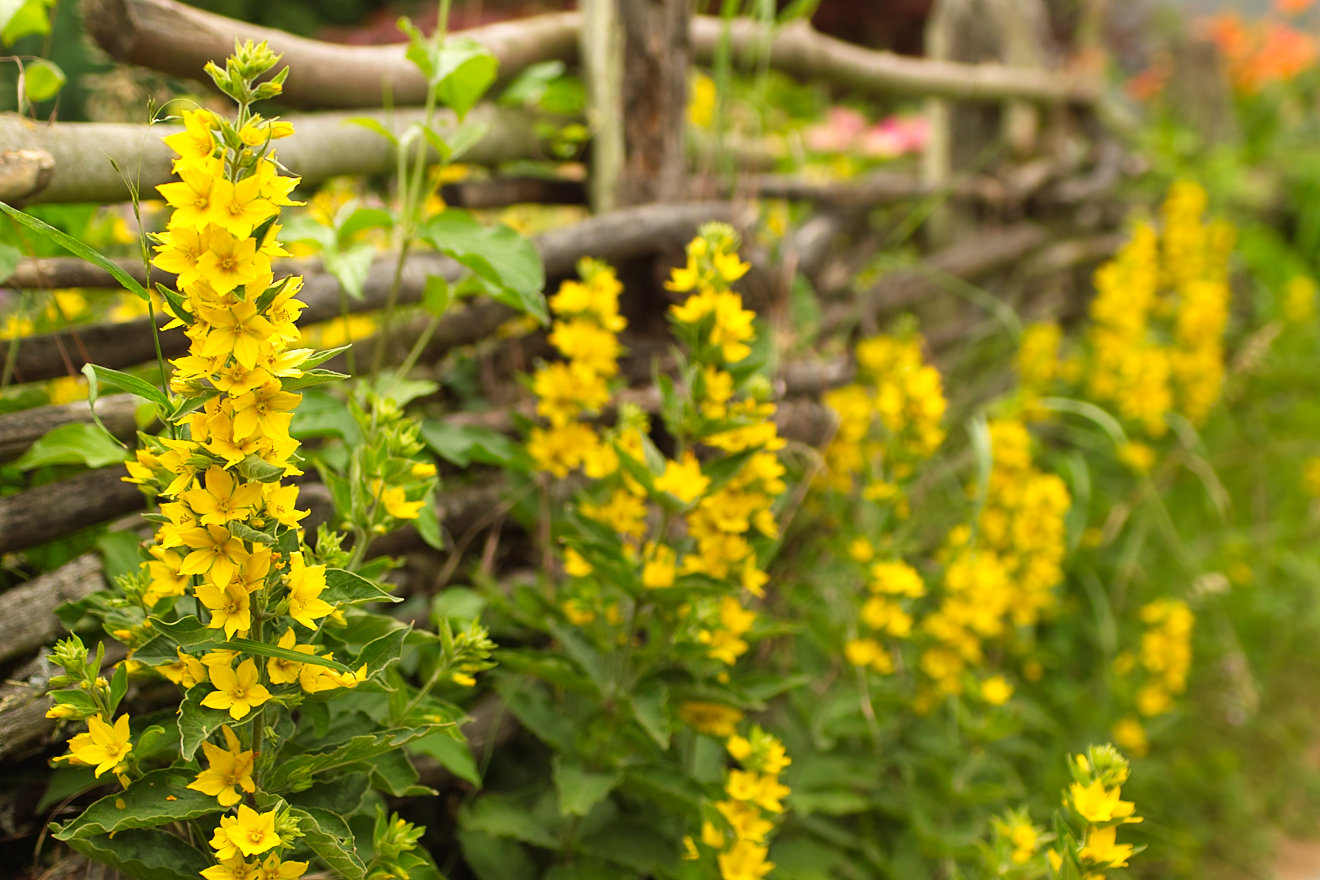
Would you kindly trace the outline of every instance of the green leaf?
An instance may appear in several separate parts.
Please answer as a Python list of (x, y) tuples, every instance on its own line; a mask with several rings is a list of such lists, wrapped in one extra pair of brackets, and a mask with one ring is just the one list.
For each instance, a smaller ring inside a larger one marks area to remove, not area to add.
[(338, 603), (353, 604), (376, 601), (401, 602), (402, 599), (393, 595), (374, 582), (355, 573), (340, 569), (330, 568), (325, 573), (327, 586), (320, 596), (323, 600), (332, 604)]
[(487, 795), (479, 799), (460, 812), (459, 819), (460, 826), (466, 830), (479, 831), (499, 837), (510, 838), (548, 849), (558, 849), (557, 838), (549, 827), (536, 815), (511, 796), (497, 795)]
[[(370, 786), (370, 776), (367, 772), (339, 774), (334, 779), (320, 782), (305, 790), (291, 794), (287, 799), (291, 806), (307, 809), (312, 808), (324, 809), (339, 815), (350, 815), (360, 808)], [(310, 704), (323, 706), (327, 704)]]
[(117, 708), (127, 691), (128, 683), (128, 663), (120, 662), (116, 666), (110, 682), (109, 706), (110, 716), (114, 715)]
[(302, 362), (299, 369), (308, 370), (336, 357), (352, 348), (351, 344), (347, 344), (330, 349), (315, 352)]
[(500, 465), (508, 462), (517, 453), (517, 444), (509, 437), (493, 429), (478, 426), (457, 424), (435, 419), (422, 420), (420, 432), (423, 439), (438, 456), (461, 467), (465, 467), (473, 461)]
[(216, 798), (185, 787), (192, 781), (192, 772), (167, 768), (150, 772), (130, 784), (127, 789), (110, 794), (89, 806), (81, 815), (65, 824), (53, 836), (66, 842), (73, 839), (117, 832), (126, 829), (156, 827), (170, 822), (197, 818), (222, 811)]
[(411, 626), (396, 625), (393, 629), (371, 641), (360, 652), (356, 661), (356, 665), (366, 664), (370, 675), (375, 675), (399, 660), (404, 642), (411, 630)]
[(27, 64), (22, 73), (23, 90), (26, 97), (30, 102), (35, 103), (51, 99), (58, 93), (67, 81), (65, 74), (54, 62), (44, 59), (38, 59)]
[[(240, 724), (233, 719), (228, 711), (210, 708), (201, 705), (203, 699), (214, 690), (210, 685), (200, 684), (189, 689), (180, 705), (179, 714), (180, 752), (183, 760), (190, 762), (203, 741), (226, 724)], [(253, 716), (250, 712), (248, 720)]]
[(74, 838), (67, 842), (73, 849), (93, 860), (117, 870), (130, 877), (158, 880), (196, 880), (200, 872), (213, 864), (212, 859), (176, 836), (159, 829), (140, 828), (121, 831), (112, 839), (107, 835)]
[(394, 133), (384, 126), (380, 121), (370, 117), (363, 116), (361, 117), (351, 117), (344, 120), (344, 124), (350, 124), (359, 126), (365, 128), (378, 134), (386, 139), (392, 144), (397, 146), (398, 140)]
[(382, 753), (368, 761), (372, 768), (372, 780), (375, 787), (397, 797), (405, 795), (419, 780), (419, 774), (404, 751), (396, 749)]
[(260, 482), (277, 482), (282, 478), (284, 473), (283, 468), (266, 461), (255, 454), (250, 454), (237, 465), (237, 470), (245, 480)]
[(90, 468), (99, 468), (123, 462), (127, 456), (125, 449), (117, 440), (92, 423), (70, 423), (59, 426), (38, 439), (12, 466), (25, 471), (52, 465), (84, 465)]
[(276, 544), (276, 538), (272, 535), (252, 528), (236, 520), (226, 522), (226, 527), (232, 536), (240, 538), (251, 543), (256, 543), (268, 545)]
[(48, 9), (53, 0), (5, 0), (0, 9), (0, 40), (7, 46), (26, 36), (35, 35), (45, 35), (50, 33), (50, 16)]
[(354, 300), (362, 300), (365, 281), (369, 274), (376, 252), (374, 245), (367, 243), (357, 243), (342, 251), (325, 253), (324, 264), (327, 271), (338, 280), (346, 293)]
[(651, 678), (640, 683), (633, 691), (630, 698), (634, 716), (639, 724), (661, 749), (668, 749), (672, 730), (672, 725), (668, 707), (668, 690), (663, 681), (658, 678)]
[(470, 37), (452, 36), (446, 40), (437, 53), (434, 80), (436, 84), (436, 95), (443, 104), (456, 112), (460, 120), (485, 93), (495, 81), (498, 69), (498, 61), (488, 48)]
[(489, 129), (489, 125), (483, 122), (475, 121), (467, 121), (451, 134), (447, 141), (450, 152), (448, 161), (453, 162), (457, 160), (480, 141), (485, 136)]
[(566, 72), (566, 64), (558, 59), (536, 63), (520, 71), (499, 97), (499, 103), (508, 106), (519, 106), (528, 107), (536, 105), (546, 93), (551, 83)]
[(352, 238), (361, 232), (370, 229), (383, 229), (388, 230), (393, 228), (394, 220), (392, 213), (384, 209), (376, 208), (358, 207), (352, 213), (337, 226), (337, 238), (341, 245), (347, 245)]
[(114, 262), (77, 239), (24, 212), (20, 211), (5, 203), (0, 202), (0, 209), (16, 221), (34, 231), (73, 254), (107, 271), (126, 289), (144, 301), (149, 301), (149, 296), (145, 288)]
[(345, 880), (360, 880), (366, 875), (366, 867), (357, 851), (355, 836), (343, 819), (333, 813), (317, 808), (290, 808), (290, 814), (299, 820), (303, 836), (302, 841), (333, 871)]
[(409, 749), (414, 752), (431, 758), (457, 777), (480, 789), (482, 782), (480, 772), (472, 755), (469, 745), (465, 739), (452, 735), (445, 731), (438, 731), (421, 738), (410, 745)]
[(581, 846), (583, 852), (625, 867), (646, 875), (668, 875), (678, 868), (680, 853), (676, 838), (666, 834), (652, 825), (630, 820), (620, 820), (611, 823), (582, 841)]
[(507, 839), (481, 831), (460, 830), (457, 835), (464, 860), (472, 869), (479, 880), (524, 880), (538, 876), (539, 872), (524, 847)]
[(224, 646), (231, 649), (270, 658), (274, 658), (330, 668), (340, 672), (350, 672), (350, 668), (344, 664), (324, 656), (300, 652), (270, 644), (247, 639), (236, 638), (225, 641)]
[(348, 375), (334, 371), (321, 369), (304, 369), (301, 376), (282, 380), (283, 390), (291, 392), (310, 387), (327, 384), (348, 379)]
[(452, 292), (450, 284), (443, 276), (432, 274), (427, 277), (422, 298), (422, 305), (429, 312), (438, 317), (444, 315), (452, 300)]
[(432, 727), (427, 725), (413, 728), (397, 729), (375, 734), (366, 734), (354, 737), (327, 751), (298, 755), (278, 763), (272, 770), (265, 786), (270, 789), (278, 789), (288, 784), (296, 785), (310, 781), (315, 774), (365, 761), (387, 751), (396, 750), (432, 732)]
[(166, 410), (171, 406), (170, 400), (161, 389), (137, 377), (115, 370), (87, 363), (82, 370), (91, 382), (128, 392), (149, 401)]
[(543, 324), (548, 323), (548, 313), (541, 292), (544, 285), (544, 272), (540, 254), (533, 243), (504, 224), (483, 225), (467, 211), (452, 208), (444, 211), (427, 221), (420, 231), (422, 238), (469, 269), (481, 280), (492, 298), (517, 310), (533, 315)]
[(433, 499), (431, 499), (419, 509), (417, 518), (414, 523), (419, 535), (427, 545), (438, 551), (446, 550), (446, 546)]
[(563, 756), (556, 755), (553, 764), (553, 776), (558, 798), (560, 813), (566, 816), (585, 816), (619, 784), (622, 775), (617, 771), (592, 772), (575, 763), (564, 760)]

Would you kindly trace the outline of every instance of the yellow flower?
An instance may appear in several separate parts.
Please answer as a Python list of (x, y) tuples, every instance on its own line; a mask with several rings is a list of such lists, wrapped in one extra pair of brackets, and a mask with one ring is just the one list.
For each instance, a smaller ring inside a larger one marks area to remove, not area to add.
[(115, 769), (131, 751), (129, 721), (128, 714), (119, 716), (112, 725), (106, 723), (99, 713), (87, 719), (88, 731), (74, 736), (69, 743), (69, 754), (66, 758), (80, 764), (94, 766), (96, 778), (106, 771)]
[(276, 810), (260, 813), (243, 803), (238, 809), (237, 815), (222, 817), (210, 843), (217, 852), (217, 858), (224, 860), (232, 858), (239, 853), (246, 857), (260, 854), (284, 843), (275, 831)]
[(370, 490), (391, 517), (398, 519), (417, 519), (424, 504), (425, 500), (407, 501), (404, 488), (395, 486), (385, 488), (380, 480), (373, 480), (370, 484)]
[(202, 743), (209, 767), (199, 773), (194, 781), (186, 787), (217, 798), (219, 804), (224, 807), (232, 806), (243, 798), (238, 789), (251, 793), (255, 791), (255, 784), (252, 775), (254, 764), (254, 752), (241, 750), (237, 737), (226, 724), (221, 729), (228, 748), (221, 748), (207, 741)]
[(649, 546), (646, 555), (646, 560), (641, 575), (642, 585), (650, 589), (661, 589), (673, 586), (675, 578), (676, 568), (675, 552), (671, 547), (662, 544)]
[(685, 504), (690, 504), (704, 493), (709, 485), (710, 480), (702, 474), (700, 464), (693, 452), (687, 450), (681, 462), (667, 461), (664, 473), (655, 479), (655, 489), (672, 494)]
[(206, 868), (199, 872), (207, 880), (256, 880), (258, 868), (256, 864), (246, 862), (241, 856), (236, 853), (231, 857), (220, 860), (220, 864)]
[(319, 598), (326, 586), (324, 565), (306, 566), (302, 552), (295, 552), (290, 555), (290, 569), (288, 577), (289, 601), (289, 614), (293, 619), (309, 629), (317, 629), (316, 620), (323, 618), (334, 611), (334, 606)]
[(1144, 727), (1138, 719), (1129, 716), (1119, 720), (1113, 727), (1112, 734), (1116, 743), (1124, 749), (1139, 757), (1148, 753), (1149, 743)]
[(1086, 821), (1093, 824), (1107, 823), (1116, 819), (1139, 820), (1131, 818), (1135, 809), (1134, 802), (1120, 801), (1120, 789), (1116, 787), (1108, 791), (1098, 778), (1086, 786), (1076, 783), (1070, 785), (1069, 794), (1073, 810)]
[(701, 701), (686, 701), (678, 707), (678, 716), (686, 723), (698, 732), (722, 738), (734, 735), (737, 723), (742, 720), (744, 714), (741, 710), (721, 704)]
[(1126, 867), (1128, 858), (1132, 855), (1134, 847), (1130, 844), (1116, 844), (1116, 834), (1119, 826), (1111, 826), (1103, 828), (1093, 827), (1088, 829), (1086, 842), (1079, 854), (1080, 858), (1099, 867), (1110, 868)]
[(232, 536), (228, 530), (217, 524), (186, 530), (179, 535), (183, 542), (192, 549), (181, 565), (179, 571), (183, 575), (205, 574), (213, 584), (222, 588), (228, 585), (238, 567), (248, 556), (241, 540)]
[[(298, 681), (304, 664), (300, 662), (276, 657), (270, 657), (267, 662), (267, 674), (273, 684), (288, 684)], [(309, 654), (314, 653), (314, 647), (310, 645), (297, 645), (293, 629), (288, 627), (277, 643), (278, 647)]]
[(246, 635), (251, 626), (250, 594), (236, 583), (232, 582), (222, 588), (209, 583), (202, 584), (196, 588), (195, 594), (199, 602), (211, 611), (211, 619), (208, 624), (209, 628), (224, 629), (226, 639)]
[(595, 568), (575, 549), (570, 547), (564, 551), (564, 569), (567, 574), (574, 577), (584, 577), (589, 576)]
[(236, 671), (229, 661), (210, 665), (208, 670), (210, 681), (217, 689), (203, 698), (202, 705), (211, 708), (228, 710), (234, 720), (241, 720), (253, 709), (263, 704), (271, 698), (269, 691), (258, 682), (258, 670), (253, 659), (249, 658), (242, 661)]
[(720, 853), (717, 858), (723, 880), (760, 880), (773, 869), (774, 864), (766, 860), (768, 853), (767, 847), (757, 845), (749, 840), (739, 840), (729, 851)]
[(991, 705), (997, 706), (1002, 705), (1010, 699), (1013, 693), (1013, 688), (1003, 676), (996, 675), (981, 683), (981, 695), (984, 700)]
[(252, 880), (296, 880), (304, 874), (309, 866), (309, 862), (295, 861), (281, 861), (277, 855), (272, 852), (261, 864), (254, 875)]

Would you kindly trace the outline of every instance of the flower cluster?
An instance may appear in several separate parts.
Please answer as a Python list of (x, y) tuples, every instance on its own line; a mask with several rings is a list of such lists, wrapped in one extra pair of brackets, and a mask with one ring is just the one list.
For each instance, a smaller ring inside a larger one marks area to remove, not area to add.
[(734, 734), (727, 739), (726, 749), (740, 767), (726, 771), (723, 799), (714, 804), (715, 814), (703, 822), (699, 843), (690, 837), (685, 838), (685, 858), (699, 860), (707, 853), (713, 852), (722, 880), (760, 880), (775, 867), (768, 859), (768, 838), (774, 828), (775, 818), (785, 811), (783, 800), (790, 792), (780, 781), (780, 775), (791, 762), (780, 741), (755, 725), (747, 738)]
[(1123, 672), (1137, 664), (1144, 675), (1144, 682), (1136, 693), (1136, 708), (1142, 716), (1153, 717), (1172, 711), (1174, 697), (1186, 690), (1192, 655), (1191, 640), (1196, 616), (1183, 600), (1164, 598), (1148, 603), (1140, 609), (1140, 618), (1144, 626), (1138, 655), (1134, 658), (1126, 653), (1115, 659), (1116, 671)]
[(991, 824), (994, 835), (993, 849), (995, 874), (1002, 877), (1015, 867), (1027, 865), (1035, 858), (1046, 836), (1041, 828), (1033, 824), (1025, 808), (1009, 810), (1003, 817), (992, 817)]
[(1163, 234), (1147, 223), (1138, 224), (1129, 243), (1096, 273), (1097, 294), (1090, 307), (1088, 391), (1097, 402), (1113, 404), (1125, 421), (1139, 425), (1149, 436), (1158, 437), (1166, 430), (1166, 414), (1176, 411), (1198, 426), (1220, 396), (1224, 372), (1222, 338), (1227, 320), (1229, 295), (1228, 260), (1235, 237), (1231, 226), (1222, 222), (1203, 223), (1207, 195), (1197, 184), (1182, 182), (1173, 185), (1163, 208)]
[(536, 410), (549, 424), (532, 428), (527, 449), (539, 469), (561, 478), (584, 465), (588, 476), (601, 479), (617, 468), (617, 462), (592, 426), (582, 417), (598, 414), (611, 400), (610, 382), (617, 374), (621, 348), (616, 337), (626, 326), (626, 320), (619, 314), (618, 299), (621, 287), (612, 269), (599, 261), (584, 259), (578, 265), (581, 280), (566, 280), (548, 302), (555, 319), (548, 341), (565, 360), (540, 365), (530, 382), (537, 399)]
[(894, 658), (881, 639), (906, 639), (912, 634), (913, 618), (908, 605), (926, 594), (925, 584), (920, 574), (909, 565), (901, 561), (883, 561), (872, 564), (867, 585), (869, 595), (862, 606), (859, 618), (861, 624), (859, 637), (849, 640), (845, 646), (845, 656), (852, 665), (869, 667), (881, 674), (890, 674), (894, 669)]
[(1032, 627), (1055, 602), (1054, 589), (1062, 579), (1062, 561), (1066, 551), (1064, 518), (1071, 503), (1067, 487), (1059, 476), (1040, 471), (1033, 464), (1030, 435), (1020, 420), (995, 419), (988, 426), (994, 460), (982, 505), (972, 527), (961, 525), (950, 531), (945, 548), (944, 592), (938, 607), (921, 621), (921, 630), (932, 642), (923, 652), (919, 665), (940, 694), (962, 693), (964, 670), (982, 661), (984, 644), (991, 642), (1011, 642), (1018, 628)]
[(823, 488), (846, 493), (859, 487), (867, 499), (891, 504), (901, 518), (907, 515), (907, 504), (900, 484), (913, 475), (915, 465), (935, 453), (946, 435), (941, 425), (947, 407), (938, 370), (924, 361), (922, 336), (914, 333), (896, 337), (881, 335), (864, 340), (857, 345), (858, 380), (825, 394), (825, 402), (838, 416), (841, 424), (825, 452), (826, 471), (820, 480)]
[(1121, 800), (1121, 785), (1127, 780), (1129, 773), (1128, 761), (1112, 746), (1091, 747), (1086, 755), (1077, 755), (1070, 766), (1073, 778), (1064, 800), (1068, 813), (1083, 824), (1085, 829), (1079, 839), (1068, 833), (1047, 854), (1051, 866), (1057, 875), (1066, 862), (1091, 880), (1102, 880), (1105, 871), (1126, 866), (1130, 857), (1141, 849), (1129, 844), (1118, 844), (1115, 840), (1120, 825), (1142, 822), (1141, 818), (1134, 815), (1134, 803)]
[[(1203, 21), (1203, 32), (1216, 46), (1227, 63), (1230, 80), (1237, 91), (1248, 95), (1257, 93), (1271, 84), (1290, 81), (1314, 67), (1320, 56), (1320, 47), (1312, 36), (1288, 23), (1273, 18), (1251, 23), (1246, 23), (1238, 12), (1224, 12)], [(1286, 14), (1290, 12), (1282, 1), (1278, 7)]]
[[(217, 864), (201, 872), (210, 880), (265, 876), (293, 880), (306, 870), (307, 862), (283, 862), (275, 852), (298, 839), (297, 823), (273, 809), (261, 813), (242, 801), (260, 786), (264, 706), (273, 700), (286, 703), (320, 691), (357, 686), (367, 667), (352, 672), (307, 641), (337, 609), (326, 571), (303, 546), (296, 486), (282, 480), (300, 474), (297, 441), (290, 436), (290, 423), (301, 396), (295, 390), (320, 358), (297, 348), (300, 277), (275, 278), (271, 260), (285, 253), (278, 242), (278, 215), (299, 180), (281, 174), (270, 143), (293, 132), (290, 125), (251, 113), (250, 103), (279, 93), (283, 71), (263, 85), (252, 85), (278, 61), (264, 44), (240, 46), (223, 69), (209, 64), (207, 73), (240, 105), (236, 121), (200, 109), (183, 112), (184, 131), (164, 138), (177, 155), (173, 167), (180, 180), (158, 188), (174, 211), (158, 239), (155, 266), (177, 275), (178, 292), (167, 293), (168, 308), (189, 339), (189, 353), (175, 360), (171, 388), (178, 396), (168, 436), (147, 438), (125, 477), (162, 498), (150, 558), (126, 585), (148, 619), (117, 633), (138, 650), (183, 596), (197, 612), (170, 625), (196, 628), (195, 648), (141, 662), (185, 689), (201, 688), (200, 709), (226, 714), (232, 723), (211, 728), (224, 743), (201, 742), (206, 764), (188, 787), (214, 797), (225, 811), (210, 841)], [(94, 715), (88, 735), (71, 743), (74, 758), (108, 768), (128, 753), (126, 717), (111, 726)], [(306, 662), (248, 647), (278, 640), (278, 649), (307, 657)]]

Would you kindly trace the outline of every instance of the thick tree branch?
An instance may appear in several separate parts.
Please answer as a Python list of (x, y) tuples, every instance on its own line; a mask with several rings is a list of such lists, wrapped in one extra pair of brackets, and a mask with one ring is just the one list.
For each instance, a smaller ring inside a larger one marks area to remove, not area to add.
[[(210, 60), (222, 66), (237, 39), (264, 40), (283, 57), (280, 64), (291, 67), (281, 100), (291, 106), (312, 109), (380, 107), (388, 99), (395, 106), (415, 106), (424, 103), (426, 83), (418, 69), (405, 58), (401, 45), (367, 46), (340, 45), (304, 38), (196, 9), (171, 0), (84, 0), (84, 16), (93, 37), (114, 59), (190, 79), (204, 79), (203, 66)], [(532, 63), (548, 60), (571, 60), (577, 56), (577, 14), (556, 13), (471, 29), (461, 32), (488, 47), (499, 61), (499, 82), (506, 82)]]
[[(37, 124), (14, 113), (0, 115), (0, 140), (8, 152), (47, 154), (51, 167), (32, 180), (40, 188), (20, 187), (11, 201), (28, 203), (127, 202), (135, 189), (144, 198), (155, 198), (154, 187), (171, 179), (173, 154), (160, 138), (181, 129), (173, 124), (144, 125), (123, 123), (61, 123)], [(342, 174), (385, 174), (395, 170), (394, 149), (381, 135), (347, 120), (365, 116), (400, 131), (425, 117), (420, 109), (398, 109), (391, 115), (378, 110), (308, 114), (286, 117), (295, 126), (295, 134), (278, 144), (278, 160), (309, 184)], [(493, 165), (542, 155), (534, 116), (520, 110), (484, 104), (473, 109), (467, 118), (489, 128), (463, 159), (477, 165)], [(440, 132), (458, 125), (454, 116), (446, 111), (440, 115)]]
[[(206, 60), (222, 61), (231, 50), (235, 37), (267, 39), (292, 69), (285, 96), (291, 105), (307, 108), (379, 107), (386, 82), (396, 106), (421, 103), (425, 91), (420, 77), (404, 58), (401, 46), (350, 47), (309, 40), (191, 9), (171, 0), (88, 0), (86, 7), (94, 36), (115, 59), (198, 79)], [(804, 21), (773, 30), (749, 19), (736, 19), (727, 25), (718, 17), (700, 16), (693, 19), (690, 32), (695, 60), (708, 64), (726, 36), (735, 53), (753, 58), (766, 51), (770, 66), (800, 78), (847, 86), (862, 92), (970, 100), (1093, 103), (1100, 97), (1101, 85), (1097, 80), (1029, 69), (932, 61), (867, 49), (819, 34)], [(468, 31), (501, 58), (501, 75), (509, 77), (526, 65), (546, 59), (576, 60), (580, 19), (575, 12), (532, 17)]]

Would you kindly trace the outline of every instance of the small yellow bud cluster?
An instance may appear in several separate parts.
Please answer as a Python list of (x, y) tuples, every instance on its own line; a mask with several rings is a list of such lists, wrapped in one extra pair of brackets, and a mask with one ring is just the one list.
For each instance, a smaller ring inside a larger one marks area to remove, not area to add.
[(714, 804), (714, 814), (703, 823), (699, 841), (689, 837), (684, 839), (685, 858), (692, 860), (707, 858), (713, 853), (722, 880), (760, 880), (775, 867), (767, 860), (769, 836), (774, 831), (775, 817), (785, 812), (784, 800), (790, 791), (778, 778), (791, 762), (779, 740), (755, 725), (747, 738), (734, 734), (727, 739), (726, 749), (740, 767), (726, 771), (723, 799)]
[[(940, 695), (962, 693), (964, 671), (982, 662), (986, 642), (1011, 643), (1017, 628), (1031, 627), (1055, 602), (1054, 588), (1063, 580), (1062, 561), (1066, 551), (1065, 517), (1071, 501), (1064, 481), (1056, 475), (1044, 473), (1033, 466), (1030, 435), (1020, 420), (996, 419), (989, 424), (993, 461), (987, 492), (974, 528), (963, 525), (949, 531), (945, 549), (944, 593), (939, 606), (920, 623), (922, 632), (933, 641), (923, 652), (919, 665)], [(986, 698), (992, 697), (1004, 692), (1002, 687), (993, 687)]]
[(1118, 844), (1115, 839), (1120, 825), (1142, 822), (1141, 818), (1134, 815), (1135, 809), (1133, 802), (1122, 801), (1120, 787), (1128, 777), (1128, 761), (1111, 746), (1091, 747), (1087, 755), (1077, 755), (1071, 765), (1073, 779), (1063, 800), (1069, 814), (1084, 824), (1085, 829), (1079, 840), (1068, 834), (1047, 853), (1051, 867), (1057, 874), (1067, 858), (1087, 879), (1103, 880), (1105, 870), (1127, 866), (1129, 858), (1141, 850), (1130, 844)]
[(1207, 194), (1197, 183), (1181, 182), (1173, 186), (1164, 205), (1162, 234), (1149, 223), (1138, 224), (1130, 242), (1095, 274), (1097, 294), (1090, 307), (1088, 390), (1098, 402), (1113, 404), (1124, 419), (1141, 427), (1149, 435), (1156, 438), (1166, 431), (1166, 414), (1177, 410), (1195, 425), (1201, 424), (1220, 395), (1224, 373), (1222, 336), (1227, 322), (1229, 297), (1228, 264), (1234, 241), (1233, 227), (1221, 221), (1203, 223)]
[(826, 393), (825, 402), (840, 418), (839, 428), (825, 451), (826, 470), (819, 483), (823, 489), (847, 493), (859, 487), (867, 499), (890, 504), (901, 519), (908, 515), (906, 496), (899, 485), (913, 476), (915, 465), (933, 455), (946, 437), (941, 425), (947, 406), (939, 372), (923, 360), (924, 339), (917, 333), (906, 337), (878, 336), (862, 341), (857, 347), (858, 381)]

